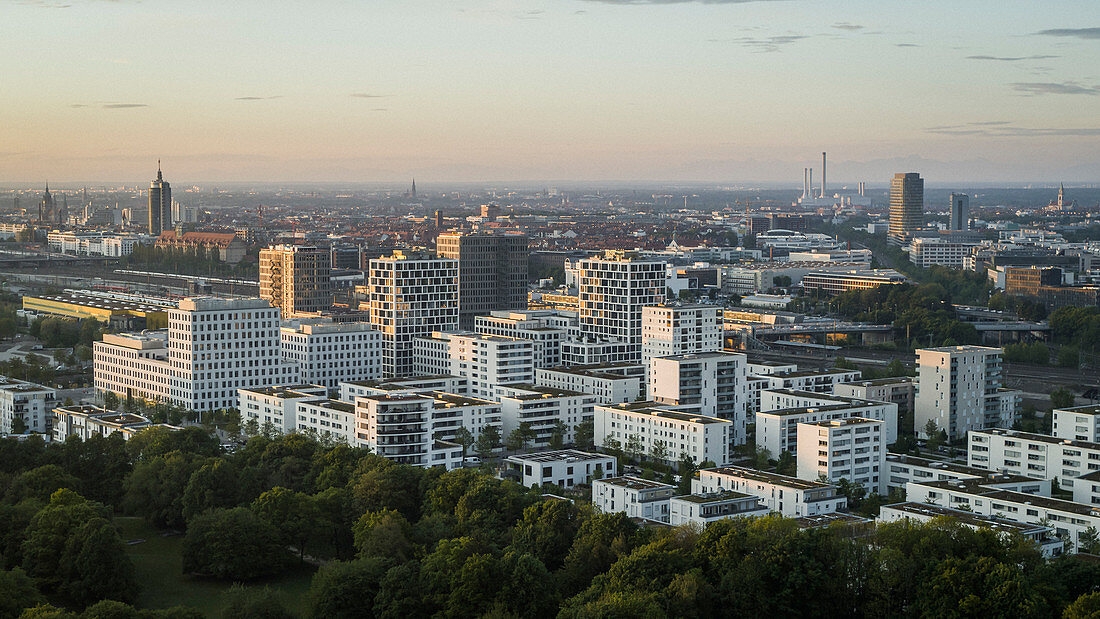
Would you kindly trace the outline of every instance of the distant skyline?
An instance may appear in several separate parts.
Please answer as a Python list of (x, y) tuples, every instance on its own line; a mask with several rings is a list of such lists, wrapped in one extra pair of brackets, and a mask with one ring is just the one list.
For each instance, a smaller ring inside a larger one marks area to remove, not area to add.
[(401, 0), (240, 1), (188, 0), (11, 0), (4, 5), (0, 45), (0, 186), (34, 181), (148, 183), (162, 158), (166, 177), (181, 186), (222, 182), (417, 182), (598, 181), (784, 183), (800, 187), (803, 167), (819, 168), (822, 149), (830, 154), (829, 182), (886, 184), (894, 172), (919, 171), (931, 186), (960, 182), (1096, 182), (1099, 167), (1100, 21), (1093, 2), (1023, 3), (985, 1), (907, 3), (810, 0)]

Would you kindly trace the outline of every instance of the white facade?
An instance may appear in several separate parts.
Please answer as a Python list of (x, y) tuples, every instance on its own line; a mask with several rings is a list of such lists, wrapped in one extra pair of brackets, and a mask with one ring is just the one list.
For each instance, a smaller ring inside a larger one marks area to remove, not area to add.
[(299, 382), (327, 387), (334, 390), (342, 382), (377, 379), (381, 377), (381, 333), (371, 327), (370, 323), (338, 323), (323, 319), (298, 319), (281, 327), (280, 332), (282, 356), (285, 360), (299, 364)]
[(1094, 472), (1078, 478), (1074, 483), (1073, 494), (1074, 502), (1085, 505), (1089, 505), (1100, 509), (1100, 472)]
[(909, 502), (881, 506), (877, 522), (883, 523), (897, 522), (903, 520), (921, 523), (926, 523), (939, 518), (949, 518), (973, 529), (988, 529), (1005, 536), (1020, 535), (1036, 543), (1044, 557), (1050, 558), (1063, 554), (1064, 546), (1060, 539), (1053, 537), (1054, 529), (1041, 525), (1027, 525), (1000, 518), (975, 514), (970, 511), (949, 508), (936, 505)]
[(396, 251), (393, 256), (371, 260), (369, 281), (371, 322), (374, 328), (381, 332), (383, 340), (382, 373), (385, 377), (413, 375), (413, 343), (416, 338), (427, 336), (436, 331), (456, 330), (458, 326), (458, 260), (437, 258), (425, 253), (406, 254)]
[(1003, 373), (1002, 366), (1003, 349), (977, 346), (958, 346), (917, 350), (918, 389), (915, 401), (915, 429), (918, 435), (926, 438), (926, 426), (930, 420), (952, 440), (964, 437), (968, 431), (999, 427), (1010, 427), (1017, 417), (1019, 392), (1001, 390)]
[(544, 309), (544, 310), (510, 311), (493, 311), (489, 316), (475, 316), (474, 321), (474, 330), (482, 334), (530, 340), (533, 346), (535, 368), (554, 368), (562, 365), (562, 342), (578, 330), (577, 312), (573, 311)]
[(654, 450), (665, 452), (664, 460), (678, 461), (684, 454), (697, 464), (707, 462), (722, 464), (730, 461), (730, 447), (733, 431), (733, 422), (727, 420), (671, 410), (653, 402), (638, 402), (615, 405), (599, 405), (594, 408), (594, 440), (597, 445), (604, 445), (613, 439), (624, 449), (632, 439), (640, 444), (642, 453), (654, 458)]
[(304, 400), (296, 403), (294, 415), (296, 427), (295, 431), (299, 433), (310, 434), (322, 439), (350, 445), (356, 445), (356, 411), (354, 405), (341, 401), (326, 399), (317, 400)]
[(715, 352), (722, 350), (722, 310), (719, 306), (703, 305), (661, 306), (646, 306), (642, 310), (642, 364), (650, 371), (649, 362), (654, 357)]
[(611, 343), (621, 347), (615, 355), (605, 349), (590, 350), (584, 346), (573, 346), (574, 341), (563, 344), (563, 363), (567, 365), (611, 361), (640, 361), (642, 357), (642, 315), (644, 306), (661, 304), (666, 296), (666, 271), (664, 262), (642, 259), (626, 252), (606, 251), (602, 256), (582, 259), (576, 262), (578, 277), (578, 321), (579, 331), (576, 343)]
[(433, 376), (394, 378), (381, 381), (357, 381), (340, 383), (339, 399), (350, 402), (360, 396), (390, 394), (427, 394), (438, 392), (461, 395), (468, 394), (467, 379), (460, 377), (447, 375)]
[(143, 238), (136, 235), (111, 235), (98, 232), (50, 232), (47, 237), (48, 245), (52, 251), (69, 254), (94, 256), (117, 257), (129, 255), (133, 252), (134, 246), (142, 243)]
[(298, 382), (298, 365), (282, 359), (281, 351), (279, 311), (263, 299), (222, 299), (206, 297), (193, 297), (180, 300), (178, 309), (169, 309), (167, 332), (106, 336), (94, 345), (94, 372), (96, 389), (101, 392), (111, 391), (122, 396), (166, 401), (190, 410), (204, 411), (231, 408), (237, 405), (238, 389), (290, 384)]
[(56, 404), (56, 393), (54, 389), (23, 381), (14, 380), (0, 376), (0, 434), (13, 434), (15, 420), (20, 419), (25, 427), (25, 432), (29, 433), (50, 434), (53, 422), (53, 408)]
[(139, 415), (106, 410), (96, 406), (76, 405), (59, 407), (53, 410), (53, 422), (52, 437), (54, 441), (63, 442), (73, 435), (85, 441), (96, 435), (106, 437), (117, 433), (127, 441), (134, 435), (144, 429), (153, 426), (149, 419)]
[(703, 527), (712, 522), (728, 518), (754, 517), (767, 515), (770, 510), (763, 505), (759, 497), (732, 491), (720, 491), (715, 493), (686, 495), (672, 497), (669, 501), (669, 523), (674, 526), (691, 525)]
[(506, 458), (503, 466), (506, 475), (512, 475), (525, 487), (534, 487), (550, 484), (566, 488), (590, 483), (595, 480), (616, 476), (617, 467), (615, 457), (605, 455), (569, 449), (536, 453), (512, 455)]
[(1055, 481), (1063, 488), (1073, 491), (1076, 478), (1100, 470), (1100, 443), (1062, 439), (1050, 436), (999, 429), (968, 432), (968, 464), (973, 467), (1027, 477)]
[[(886, 485), (889, 490), (904, 490), (908, 482), (924, 482), (954, 480), (971, 480), (984, 479), (990, 476), (991, 471), (950, 462), (894, 453), (886, 453)], [(1031, 491), (1048, 496), (1050, 495), (1050, 482), (1036, 483)]]
[(762, 406), (788, 405), (790, 407), (759, 411), (756, 416), (756, 446), (769, 450), (776, 457), (784, 451), (798, 452), (798, 424), (840, 420), (851, 418), (865, 418), (884, 422), (882, 433), (887, 446), (897, 440), (898, 424), (897, 405), (892, 403), (860, 400), (849, 398), (789, 390), (764, 390), (762, 394)]
[(854, 417), (845, 419), (798, 424), (797, 475), (800, 479), (813, 480), (823, 479), (831, 483), (846, 479), (852, 483), (863, 487), (868, 492), (886, 493), (886, 446), (883, 435), (884, 421)]
[(564, 424), (563, 441), (571, 444), (575, 439), (575, 427), (582, 422), (592, 419), (595, 399), (592, 395), (579, 392), (527, 384), (502, 386), (498, 388), (496, 399), (500, 402), (502, 418), (502, 436), (506, 437), (526, 422), (535, 433), (533, 443), (535, 447), (548, 445), (559, 422)]
[(472, 395), (484, 398), (495, 398), (497, 386), (512, 384), (529, 384), (534, 382), (534, 367), (533, 344), (530, 340), (466, 332), (434, 332), (428, 337), (418, 338), (413, 341), (414, 372), (419, 375), (452, 375), (466, 378)]
[(293, 385), (239, 389), (237, 407), (241, 416), (242, 425), (254, 421), (258, 430), (269, 428), (280, 433), (291, 433), (297, 429), (297, 406), (299, 402), (318, 402), (326, 399), (327, 388), (317, 385), (297, 384)]
[(964, 268), (964, 259), (969, 256), (972, 250), (977, 244), (971, 243), (957, 243), (938, 238), (927, 238), (917, 237), (912, 239), (908, 249), (909, 258), (911, 262), (920, 267), (925, 268), (936, 265), (960, 269)]
[(785, 389), (832, 394), (837, 384), (853, 382), (860, 379), (862, 373), (857, 370), (832, 369), (819, 371), (806, 371), (774, 372), (766, 375), (769, 389)]
[(612, 404), (635, 401), (645, 395), (645, 369), (642, 365), (622, 363), (618, 364), (548, 368), (537, 368), (535, 381), (536, 385), (591, 394), (599, 404)]
[(747, 356), (738, 353), (711, 352), (664, 357), (654, 357), (651, 361), (651, 377), (649, 389), (649, 398), (665, 407), (709, 417), (716, 417), (730, 421), (733, 444), (740, 445), (747, 441), (747, 405), (749, 396), (747, 382)]
[(835, 486), (813, 480), (807, 480), (760, 471), (745, 467), (728, 466), (699, 470), (697, 478), (692, 480), (692, 493), (708, 493), (733, 491), (759, 498), (767, 509), (786, 517), (818, 516), (839, 511), (847, 506), (847, 499), (842, 495), (838, 495)]
[(1100, 406), (1093, 405), (1060, 409), (1053, 409), (1052, 434), (1055, 438), (1092, 442), (1100, 442)]
[(625, 513), (628, 517), (669, 523), (669, 501), (676, 489), (673, 485), (630, 476), (592, 480), (592, 505), (600, 513)]
[(359, 396), (355, 401), (356, 415), (356, 441), (358, 445), (370, 448), (374, 453), (400, 464), (423, 467), (441, 466), (449, 470), (462, 466), (462, 449), (460, 445), (436, 440), (432, 437), (430, 427), (434, 409), (434, 398), (416, 395)]

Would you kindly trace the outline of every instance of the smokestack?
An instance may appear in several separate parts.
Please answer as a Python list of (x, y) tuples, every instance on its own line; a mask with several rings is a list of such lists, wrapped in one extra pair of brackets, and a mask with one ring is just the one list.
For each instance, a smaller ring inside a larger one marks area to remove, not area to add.
[(802, 199), (804, 200), (809, 197), (808, 174), (808, 168), (804, 168), (803, 181), (803, 190)]
[(822, 152), (822, 163), (821, 186), (821, 194), (820, 196), (823, 200), (826, 196), (826, 152)]
[(808, 168), (809, 178), (809, 186), (811, 189), (810, 199), (812, 200), (813, 175), (813, 171), (812, 168)]

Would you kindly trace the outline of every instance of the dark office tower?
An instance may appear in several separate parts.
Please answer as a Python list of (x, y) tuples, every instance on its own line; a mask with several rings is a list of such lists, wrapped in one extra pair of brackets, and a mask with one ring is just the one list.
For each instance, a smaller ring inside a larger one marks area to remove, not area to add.
[(907, 245), (911, 235), (923, 226), (923, 206), (924, 182), (918, 173), (896, 173), (892, 179), (889, 206), (889, 225), (888, 242), (895, 245)]
[(953, 193), (950, 196), (949, 230), (970, 230), (970, 218), (969, 195)]
[(493, 310), (510, 310), (525, 309), (527, 304), (528, 260), (528, 236), (517, 233), (446, 232), (439, 235), (436, 240), (436, 249), (439, 257), (458, 260), (459, 272), (459, 328), (464, 329), (473, 329), (475, 316), (488, 314)]
[(443, 226), (444, 220), (443, 210), (435, 210), (435, 227), (440, 230)]
[(170, 184), (163, 180), (160, 163), (158, 159), (157, 178), (150, 184), (148, 222), (149, 234), (159, 236), (166, 228), (170, 228), (172, 223), (171, 198), (171, 191)]

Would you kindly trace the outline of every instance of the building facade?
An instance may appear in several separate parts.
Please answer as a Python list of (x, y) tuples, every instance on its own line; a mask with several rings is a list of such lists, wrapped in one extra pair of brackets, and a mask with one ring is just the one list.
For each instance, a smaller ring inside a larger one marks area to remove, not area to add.
[(636, 444), (641, 453), (653, 459), (673, 461), (686, 457), (698, 464), (705, 462), (723, 464), (730, 461), (730, 450), (733, 421), (672, 410), (653, 402), (636, 402), (614, 405), (597, 405), (594, 410), (594, 440), (597, 445), (617, 444), (624, 449)]
[(925, 437), (929, 422), (934, 423), (937, 429), (945, 431), (951, 440), (965, 437), (968, 431), (999, 427), (1011, 427), (1018, 414), (1019, 392), (1002, 389), (1003, 372), (1002, 363), (1003, 349), (977, 346), (957, 346), (917, 350), (918, 388), (915, 400), (915, 429), (919, 436)]
[(889, 216), (890, 222), (888, 238), (892, 244), (905, 246), (912, 235), (923, 226), (924, 188), (924, 181), (918, 173), (896, 173), (892, 179), (889, 203)]
[(458, 262), (459, 278), (459, 329), (473, 330), (476, 316), (489, 314), (492, 310), (524, 310), (527, 304), (528, 264), (528, 236), (519, 233), (445, 232), (436, 237), (436, 249), (439, 257), (453, 259)]
[(649, 398), (661, 405), (688, 413), (724, 419), (731, 422), (731, 439), (734, 445), (744, 444), (747, 439), (747, 407), (748, 403), (747, 370), (747, 356), (737, 353), (709, 352), (698, 354), (688, 354), (664, 357), (654, 357), (651, 361), (651, 378), (649, 386)]
[(794, 477), (759, 471), (751, 468), (735, 466), (724, 466), (699, 470), (697, 478), (692, 480), (692, 492), (698, 494), (731, 491), (753, 496), (761, 500), (768, 511), (775, 512), (785, 517), (797, 518), (835, 513), (847, 506), (847, 499), (838, 493), (835, 486), (814, 480), (805, 480)]
[(327, 248), (314, 246), (279, 245), (260, 250), (259, 268), (260, 296), (281, 310), (284, 319), (294, 318), (304, 313), (320, 312), (332, 308), (334, 289), (332, 281), (331, 254)]
[(299, 371), (298, 380), (303, 383), (323, 386), (336, 390), (341, 382), (375, 380), (382, 377), (381, 353), (382, 347), (381, 333), (371, 327), (369, 323), (358, 322), (336, 323), (328, 319), (306, 318), (284, 323), (280, 330), (281, 349), (283, 358), (297, 364)]
[(414, 372), (419, 375), (451, 375), (466, 378), (470, 394), (480, 398), (495, 399), (498, 386), (512, 384), (531, 384), (535, 380), (533, 343), (529, 340), (487, 335), (470, 332), (437, 332), (415, 339), (413, 348), (414, 360)]

